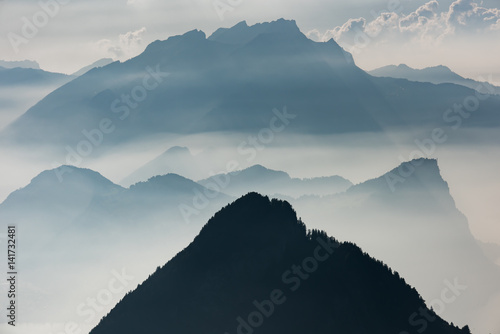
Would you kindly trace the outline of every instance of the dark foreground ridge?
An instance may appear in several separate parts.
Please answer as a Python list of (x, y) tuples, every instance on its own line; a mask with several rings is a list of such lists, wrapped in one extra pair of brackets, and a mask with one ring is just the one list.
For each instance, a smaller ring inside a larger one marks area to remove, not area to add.
[(381, 262), (373, 259), (351, 243), (340, 243), (319, 231), (308, 231), (289, 203), (250, 193), (219, 211), (204, 227), (192, 243), (130, 293), (129, 292), (90, 334), (165, 333), (248, 334), (255, 333), (373, 333), (417, 333), (425, 330), (425, 334), (468, 333), (468, 328), (460, 329), (448, 324), (427, 308), (418, 293)]

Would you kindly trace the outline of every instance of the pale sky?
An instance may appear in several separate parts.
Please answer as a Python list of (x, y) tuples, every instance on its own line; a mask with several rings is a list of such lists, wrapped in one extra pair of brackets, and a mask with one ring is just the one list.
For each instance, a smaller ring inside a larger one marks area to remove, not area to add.
[(343, 1), (311, 0), (307, 1), (273, 0), (117, 0), (110, 1), (83, 0), (0, 0), (0, 60), (21, 60), (28, 59), (37, 61), (43, 69), (58, 72), (71, 73), (101, 58), (110, 57), (119, 60), (125, 60), (138, 54), (152, 41), (183, 33), (193, 29), (199, 29), (209, 34), (219, 27), (229, 27), (245, 19), (250, 24), (283, 18), (296, 20), (300, 29), (311, 38), (318, 40), (333, 38), (346, 49), (352, 52), (358, 65), (367, 70), (386, 65), (404, 63), (417, 68), (442, 64), (463, 75), (477, 80), (480, 76), (494, 82), (500, 82), (500, 13), (498, 0), (447, 0), (435, 1), (407, 0), (355, 0)]

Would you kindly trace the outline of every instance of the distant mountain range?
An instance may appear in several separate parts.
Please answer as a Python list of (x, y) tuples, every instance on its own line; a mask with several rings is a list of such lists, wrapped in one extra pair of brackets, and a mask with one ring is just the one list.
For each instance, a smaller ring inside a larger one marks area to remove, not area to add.
[(448, 67), (442, 65), (420, 69), (415, 69), (403, 64), (397, 65), (389, 65), (367, 72), (370, 74), (377, 77), (386, 77), (406, 79), (411, 81), (426, 82), (437, 84), (451, 83), (467, 87), (483, 93), (495, 94), (500, 95), (500, 87), (497, 87), (487, 82), (481, 82), (463, 77), (450, 70)]
[(55, 73), (42, 70), (36, 62), (28, 61), (18, 61), (10, 62), (0, 60), (0, 129), (6, 126), (20, 116), (27, 110), (53, 91), (72, 80), (78, 76), (97, 66), (103, 66), (113, 61), (110, 59), (103, 59), (84, 68), (72, 75), (68, 75), (60, 73)]
[(307, 195), (330, 195), (342, 192), (353, 186), (351, 182), (342, 177), (338, 176), (319, 177), (306, 179), (291, 178), (287, 173), (268, 169), (260, 165), (255, 165), (244, 170), (223, 174), (219, 174), (197, 182), (207, 187), (210, 185), (215, 185), (221, 188), (223, 192), (235, 197), (239, 197), (251, 191), (257, 192), (267, 195), (275, 195), (279, 194), (289, 197), (295, 198)]
[[(418, 129), (455, 124), (443, 121), (443, 113), (455, 103), (462, 103), (466, 97), (475, 94), (469, 88), (451, 85), (436, 85), (370, 76), (355, 65), (351, 56), (332, 40), (322, 43), (314, 42), (301, 33), (295, 22), (281, 19), (273, 22), (251, 26), (243, 22), (229, 29), (218, 30), (210, 37), (197, 30), (151, 43), (142, 54), (123, 63), (116, 62), (88, 72), (48, 95), (2, 132), (2, 136), (18, 142), (75, 146), (84, 139), (83, 130), (97, 129), (104, 116), (115, 126), (113, 133), (106, 135), (106, 144), (118, 143), (140, 137), (163, 133), (190, 134), (211, 131), (230, 131), (234, 132), (257, 131), (269, 127), (274, 107), (281, 111), (285, 105), (288, 115), (280, 117), (288, 133), (322, 134), (389, 131), (393, 129)], [(478, 111), (464, 123), (463, 127), (494, 127), (500, 125), (500, 97), (493, 96), (478, 105)]]
[(500, 301), (500, 268), (486, 256), (470, 231), (466, 217), (457, 209), (446, 182), (442, 179), (436, 160), (428, 159), (420, 159), (404, 163), (381, 177), (353, 186), (343, 193), (329, 196), (308, 196), (290, 201), (305, 220), (313, 222), (310, 228), (321, 228), (334, 235), (341, 240), (348, 240), (356, 243), (371, 255), (384, 260), (390, 267), (396, 270), (412, 285), (418, 288), (426, 301), (441, 300), (440, 295), (445, 287), (445, 280), (451, 282), (456, 279), (461, 284), (470, 288), (460, 292), (460, 296), (451, 303), (446, 303), (441, 314), (459, 324), (467, 322), (475, 330), (481, 332), (494, 332), (498, 325), (494, 320), (481, 318), (479, 314), (488, 314), (493, 311), (494, 300)]
[(13, 68), (6, 68), (0, 67), (0, 86), (3, 87), (21, 86), (25, 87), (45, 85), (53, 87), (58, 87), (68, 82), (74, 78), (65, 74), (48, 72), (40, 69), (24, 68), (19, 67)]
[(195, 179), (201, 172), (199, 169), (198, 161), (196, 159), (191, 153), (189, 149), (185, 147), (174, 146), (170, 148), (156, 158), (142, 166), (120, 181), (121, 184), (127, 187), (138, 182), (147, 180), (152, 177), (158, 175), (162, 175), (170, 173), (178, 174), (186, 177)]
[[(483, 252), (469, 230), (467, 220), (456, 208), (445, 181), (441, 177), (436, 160), (421, 159), (405, 163), (381, 177), (348, 187), (350, 181), (337, 177), (307, 180), (292, 179), (284, 172), (270, 170), (262, 166), (254, 166), (231, 176), (228, 185), (218, 189), (208, 184), (210, 180), (196, 182), (174, 174), (152, 177), (147, 181), (138, 183), (127, 189), (114, 184), (96, 172), (69, 166), (41, 173), (28, 186), (12, 193), (0, 206), (0, 219), (18, 225), (26, 246), (21, 260), (34, 266), (33, 272), (26, 270), (26, 277), (40, 277), (32, 282), (33, 286), (51, 286), (61, 296), (62, 282), (42, 283), (36, 280), (44, 280), (42, 273), (49, 265), (56, 274), (69, 259), (79, 258), (82, 264), (81, 270), (99, 264), (105, 266), (127, 260), (119, 255), (130, 251), (130, 243), (143, 248), (151, 261), (161, 259), (164, 248), (183, 242), (197, 233), (202, 222), (208, 219), (220, 208), (232, 201), (236, 193), (262, 190), (277, 193), (291, 202), (303, 218), (310, 223), (309, 228), (323, 229), (343, 240), (352, 241), (399, 272), (411, 285), (416, 287), (428, 303), (441, 298), (440, 294), (447, 285), (455, 283), (475, 288), (460, 291), (454, 302), (445, 306), (440, 315), (461, 325), (470, 324), (472, 329), (480, 328), (491, 331), (495, 324), (477, 322), (476, 312), (487, 312), (487, 300), (500, 297), (500, 269)], [(64, 250), (64, 257), (50, 264), (40, 260), (41, 255), (53, 260), (53, 252)], [(35, 313), (41, 319), (48, 314), (57, 314), (57, 303), (43, 302), (54, 295), (49, 294), (39, 302), (52, 305), (52, 313)], [(93, 252), (70, 245), (84, 242), (91, 237), (93, 241)], [(127, 267), (144, 271), (131, 263), (129, 257)], [(66, 279), (76, 283), (82, 278), (71, 277)], [(273, 191), (267, 185), (282, 187)], [(40, 305), (31, 303), (34, 311)], [(217, 175), (223, 180), (228, 175)], [(317, 181), (326, 183), (318, 187)], [(308, 194), (316, 190), (319, 194)], [(297, 198), (290, 196), (304, 194)]]
[(152, 333), (254, 333), (333, 333), (417, 333), (425, 329), (426, 333), (471, 333), (467, 327), (460, 329), (445, 322), (429, 309), (416, 291), (405, 283), (403, 279), (382, 263), (373, 259), (352, 243), (341, 243), (319, 231), (306, 232), (306, 227), (298, 218), (289, 203), (270, 199), (254, 193), (250, 193), (221, 210), (207, 223), (191, 244), (153, 274), (134, 291), (125, 296), (90, 334), (122, 334), (143, 332)]
[(34, 105), (49, 93), (73, 79), (73, 77), (58, 73), (47, 72), (40, 69), (28, 68), (20, 67), (8, 68), (0, 66), (0, 130), (20, 116), (28, 109)]
[(18, 61), (10, 61), (0, 60), (0, 67), (11, 69), (12, 68), (25, 68), (36, 69), (40, 69), (40, 68), (39, 64), (35, 61), (28, 60)]

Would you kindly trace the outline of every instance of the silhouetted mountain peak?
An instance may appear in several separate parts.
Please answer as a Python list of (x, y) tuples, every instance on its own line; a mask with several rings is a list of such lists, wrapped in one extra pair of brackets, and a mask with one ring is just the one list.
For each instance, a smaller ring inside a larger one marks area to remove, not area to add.
[(182, 37), (181, 38), (185, 40), (196, 41), (204, 40), (206, 39), (206, 35), (203, 31), (196, 29), (193, 30), (189, 31), (180, 36)]
[(160, 175), (152, 177), (144, 182), (139, 182), (133, 185), (129, 188), (132, 193), (142, 193), (148, 195), (155, 195), (168, 196), (173, 195), (178, 196), (181, 194), (187, 194), (194, 198), (196, 190), (202, 192), (206, 190), (203, 186), (191, 180), (177, 174), (171, 173), (165, 175)]
[(206, 41), (206, 36), (204, 32), (200, 30), (195, 29), (185, 33), (181, 35), (170, 36), (167, 40), (157, 40), (151, 43), (147, 46), (145, 50), (139, 57), (149, 56), (151, 55), (158, 56), (162, 56), (166, 50), (174, 50), (174, 48), (178, 48), (177, 52), (181, 50), (182, 45), (193, 47), (197, 45), (201, 42)]
[(173, 146), (165, 151), (163, 154), (164, 155), (177, 154), (186, 154), (191, 155), (191, 154), (190, 150), (186, 147), (178, 146)]
[[(308, 232), (289, 203), (262, 196), (256, 193), (249, 193), (222, 209), (211, 218), (192, 243), (125, 297), (90, 333), (125, 334), (139, 332), (160, 333), (166, 329), (173, 333), (253, 333), (253, 327), (259, 327), (259, 333), (381, 333), (396, 332), (408, 326), (408, 315), (420, 309), (434, 316), (414, 289), (382, 263), (371, 258), (352, 243), (340, 243), (319, 231)], [(262, 312), (259, 302), (269, 297), (273, 290), (283, 296), (283, 302), (265, 303), (274, 310), (258, 325), (241, 324), (254, 314), (255, 307)], [(461, 334), (460, 330), (437, 317), (428, 324), (428, 334)]]
[(29, 200), (35, 202), (39, 201), (43, 202), (51, 199), (56, 199), (53, 203), (63, 206), (65, 201), (71, 202), (71, 198), (83, 198), (88, 199), (95, 195), (107, 195), (117, 193), (126, 190), (120, 186), (115, 184), (103, 176), (99, 173), (89, 169), (80, 168), (73, 166), (64, 165), (54, 169), (44, 171), (31, 180), (31, 182), (25, 187), (15, 191), (9, 195), (3, 204), (11, 203), (16, 204), (21, 199)]
[(63, 165), (59, 167), (51, 170), (43, 171), (31, 181), (30, 185), (49, 184), (55, 185), (73, 182), (80, 182), (88, 184), (112, 186), (116, 186), (109, 180), (97, 172), (90, 169), (76, 167), (69, 165)]
[(281, 240), (279, 244), (286, 240), (294, 240), (298, 237), (306, 237), (306, 231), (305, 227), (297, 218), (296, 213), (288, 202), (275, 199), (270, 199), (255, 192), (251, 192), (230, 204), (214, 215), (203, 228), (195, 241), (199, 241), (205, 248), (218, 248), (225, 244), (228, 252), (235, 247), (239, 249), (247, 247), (256, 242), (268, 248), (274, 247), (275, 243), (269, 240)]
[(243, 170), (237, 173), (240, 173), (242, 177), (249, 178), (260, 178), (258, 179), (266, 178), (279, 179), (277, 178), (290, 179), (290, 177), (286, 172), (273, 170), (265, 167), (259, 164), (257, 164)]
[(430, 193), (437, 197), (444, 198), (450, 203), (455, 203), (450, 195), (447, 182), (442, 178), (438, 164), (437, 159), (419, 158), (410, 161), (401, 163), (400, 165), (382, 176), (375, 179), (369, 180), (361, 184), (348, 189), (347, 192), (369, 192), (376, 191), (382, 193), (391, 194), (397, 197), (405, 191), (406, 196), (411, 196), (407, 193), (417, 194), (415, 193)]
[(294, 20), (286, 20), (282, 18), (272, 22), (259, 23), (251, 26), (247, 25), (246, 21), (243, 21), (230, 28), (221, 28), (215, 31), (212, 35), (207, 38), (210, 40), (222, 43), (238, 45), (242, 45), (246, 44), (260, 35), (265, 34), (294, 34), (303, 35)]

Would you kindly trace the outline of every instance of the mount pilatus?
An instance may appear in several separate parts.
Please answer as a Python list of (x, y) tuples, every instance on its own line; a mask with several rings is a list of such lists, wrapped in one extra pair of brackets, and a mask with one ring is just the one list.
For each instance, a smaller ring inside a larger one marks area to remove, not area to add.
[[(252, 131), (269, 125), (273, 108), (281, 109), (286, 105), (288, 111), (296, 116), (286, 129), (292, 133), (337, 133), (387, 130), (393, 128), (424, 128), (437, 125), (452, 125), (452, 115), (448, 115), (451, 124), (443, 123), (443, 112), (455, 104), (476, 93), (467, 87), (411, 82), (389, 78), (374, 78), (356, 66), (351, 55), (343, 50), (335, 41), (314, 42), (301, 33), (295, 22), (282, 19), (273, 22), (248, 26), (244, 21), (229, 29), (220, 29), (207, 38), (204, 32), (196, 30), (151, 43), (142, 54), (123, 63), (117, 62), (90, 71), (53, 92), (34, 106), (4, 131), (2, 135), (18, 142), (52, 143), (74, 145), (84, 138), (83, 132), (98, 129), (102, 120), (107, 119), (107, 128), (114, 128), (106, 138), (106, 143), (116, 143), (142, 136), (163, 133), (196, 133), (210, 131)], [(500, 126), (500, 97), (493, 96), (481, 103), (477, 111), (463, 126)]]

